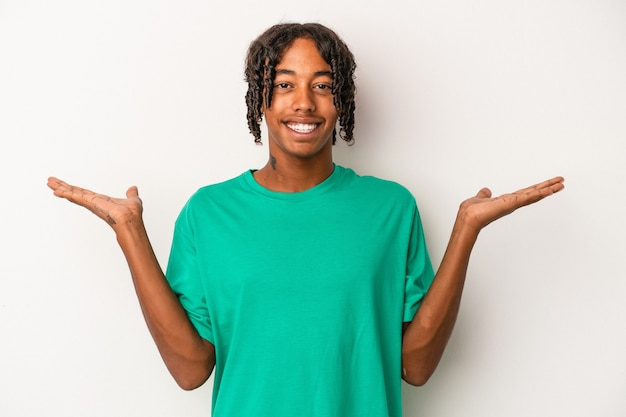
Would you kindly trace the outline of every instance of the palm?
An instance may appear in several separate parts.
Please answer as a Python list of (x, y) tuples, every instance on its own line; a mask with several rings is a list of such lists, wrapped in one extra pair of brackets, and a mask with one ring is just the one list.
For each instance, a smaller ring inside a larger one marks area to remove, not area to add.
[(492, 198), (490, 189), (485, 188), (481, 189), (476, 196), (466, 200), (461, 204), (460, 213), (464, 219), (478, 230), (479, 230), (496, 220), (511, 213), (521, 207), (532, 204), (563, 189), (563, 177), (556, 177), (551, 179), (517, 191)]
[(89, 190), (68, 184), (56, 178), (52, 177), (48, 179), (48, 186), (54, 191), (54, 195), (86, 208), (108, 223), (114, 229), (120, 225), (142, 220), (141, 219), (142, 211), (142, 202), (138, 195), (137, 187), (130, 187), (126, 193), (126, 198), (113, 198), (106, 195), (96, 193)]

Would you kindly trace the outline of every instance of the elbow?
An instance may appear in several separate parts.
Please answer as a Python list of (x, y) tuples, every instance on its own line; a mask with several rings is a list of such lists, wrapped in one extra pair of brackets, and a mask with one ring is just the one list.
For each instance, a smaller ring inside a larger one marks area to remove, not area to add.
[(191, 391), (200, 387), (208, 380), (212, 373), (213, 369), (213, 363), (188, 363), (183, 366), (168, 366), (169, 371), (178, 386), (185, 391)]
[(209, 348), (206, 355), (201, 355), (193, 359), (181, 359), (179, 355), (174, 361), (171, 356), (169, 361), (163, 356), (167, 368), (177, 384), (180, 388), (186, 391), (191, 391), (200, 387), (208, 380), (212, 373), (215, 366), (215, 359), (213, 346), (207, 340), (205, 345)]
[(402, 379), (409, 384), (415, 386), (421, 386), (425, 385), (433, 374), (439, 362), (440, 356), (430, 354), (426, 354), (422, 351), (418, 350), (403, 350), (402, 359)]
[(203, 383), (196, 383), (192, 381), (182, 381), (176, 380), (177, 385), (183, 390), (186, 391), (191, 391), (196, 389), (203, 385)]
[(413, 386), (421, 387), (427, 383), (431, 375), (432, 374), (422, 374), (418, 372), (407, 372), (406, 369), (403, 369), (403, 374), (402, 379), (407, 383)]
[(422, 386), (426, 384), (434, 373), (440, 362), (448, 339), (437, 337), (423, 337), (415, 343), (411, 344), (409, 339), (405, 337), (402, 347), (402, 379), (410, 385), (418, 386)]
[(433, 373), (434, 369), (433, 368), (424, 366), (424, 363), (412, 363), (408, 361), (403, 361), (402, 374), (402, 379), (407, 383), (411, 385), (420, 387), (426, 384), (430, 378)]
[(172, 374), (177, 385), (183, 390), (187, 391), (191, 391), (196, 389), (200, 387), (209, 379), (210, 373), (205, 375), (199, 374), (186, 373), (182, 373), (176, 375)]

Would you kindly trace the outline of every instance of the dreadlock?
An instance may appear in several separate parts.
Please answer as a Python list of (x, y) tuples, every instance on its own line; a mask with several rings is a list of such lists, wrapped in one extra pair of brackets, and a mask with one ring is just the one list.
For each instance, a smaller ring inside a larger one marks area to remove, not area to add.
[[(338, 114), (338, 119), (340, 128), (338, 136), (348, 143), (353, 143), (355, 100), (356, 87), (354, 81), (354, 73), (356, 66), (354, 56), (342, 39), (332, 30), (318, 23), (282, 23), (270, 27), (250, 44), (245, 61), (245, 80), (248, 84), (248, 90), (246, 94), (247, 118), (249, 129), (256, 143), (261, 143), (261, 128), (262, 114), (261, 110), (263, 101), (268, 109), (271, 105), (276, 68), (286, 50), (296, 39), (303, 38), (312, 39), (316, 44), (321, 56), (330, 65), (332, 74), (332, 88), (334, 104)], [(336, 129), (333, 129), (332, 144), (336, 142)]]

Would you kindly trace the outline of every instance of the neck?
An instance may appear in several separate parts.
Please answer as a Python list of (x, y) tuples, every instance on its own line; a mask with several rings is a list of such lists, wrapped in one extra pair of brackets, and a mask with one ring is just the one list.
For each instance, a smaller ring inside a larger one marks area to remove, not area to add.
[(292, 158), (282, 158), (278, 160), (270, 154), (270, 158), (267, 164), (262, 168), (254, 173), (254, 177), (257, 182), (264, 187), (273, 191), (282, 192), (300, 192), (311, 188), (321, 183), (332, 174), (334, 167), (332, 157), (325, 160), (303, 159), (297, 158), (294, 160), (289, 160)]

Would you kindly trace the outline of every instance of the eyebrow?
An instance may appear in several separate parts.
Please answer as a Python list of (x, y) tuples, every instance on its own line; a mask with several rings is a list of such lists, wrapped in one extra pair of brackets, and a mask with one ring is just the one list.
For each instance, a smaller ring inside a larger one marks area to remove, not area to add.
[[(289, 75), (296, 75), (296, 71), (288, 69), (279, 69), (277, 70), (276, 71), (276, 75), (284, 75), (282, 74)], [(332, 77), (332, 71), (327, 70), (323, 70), (314, 72), (315, 77), (323, 76), (327, 76)]]

